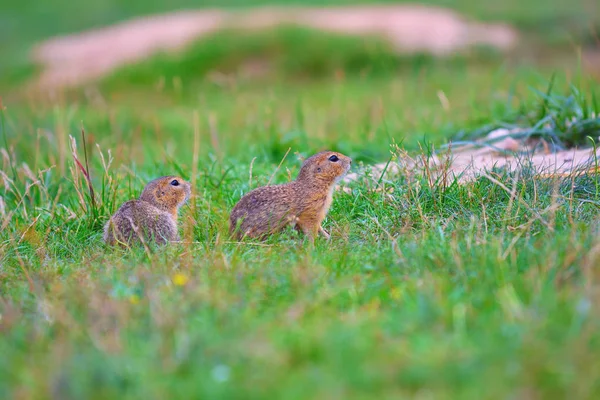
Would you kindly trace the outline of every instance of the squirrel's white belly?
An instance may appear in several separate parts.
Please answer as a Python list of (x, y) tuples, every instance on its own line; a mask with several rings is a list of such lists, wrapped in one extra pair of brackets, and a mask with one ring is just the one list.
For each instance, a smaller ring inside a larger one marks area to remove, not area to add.
[(328, 211), (332, 203), (334, 187), (333, 185), (326, 196), (323, 208), (323, 212), (325, 215)]

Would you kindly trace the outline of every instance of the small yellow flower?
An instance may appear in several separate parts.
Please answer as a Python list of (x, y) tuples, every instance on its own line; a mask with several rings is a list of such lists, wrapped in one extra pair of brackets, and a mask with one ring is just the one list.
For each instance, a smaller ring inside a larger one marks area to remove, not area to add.
[(173, 277), (172, 280), (174, 284), (178, 286), (182, 286), (186, 285), (189, 280), (189, 277), (184, 274), (180, 273), (176, 273)]
[(400, 300), (402, 296), (402, 292), (401, 291), (398, 287), (394, 287), (391, 291), (390, 293), (390, 297), (395, 300)]
[(135, 294), (134, 294), (130, 296), (129, 300), (131, 304), (138, 304), (140, 300), (139, 296)]
[(380, 300), (379, 298), (375, 298), (365, 305), (364, 307), (369, 316), (373, 317), (377, 316), (378, 313), (380, 308)]

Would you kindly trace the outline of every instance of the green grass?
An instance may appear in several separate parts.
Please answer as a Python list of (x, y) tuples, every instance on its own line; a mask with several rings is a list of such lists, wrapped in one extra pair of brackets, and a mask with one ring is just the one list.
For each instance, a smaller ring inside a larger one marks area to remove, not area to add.
[[(471, 143), (485, 135), (493, 128), (506, 128), (513, 131), (512, 136), (521, 139), (540, 138), (553, 145), (556, 150), (563, 150), (576, 147), (584, 147), (595, 146), (600, 134), (600, 105), (595, 91), (581, 90), (573, 84), (566, 95), (554, 93), (554, 75), (545, 91), (533, 90), (538, 95), (538, 105), (531, 104), (521, 108), (522, 115), (518, 113), (513, 114), (514, 121), (503, 121), (496, 124), (484, 126), (470, 132), (460, 131), (453, 139), (452, 144), (457, 145)], [(496, 141), (504, 139), (500, 137), (492, 140)]]
[[(384, 48), (328, 36), (316, 50), (301, 39), (314, 43), (312, 32), (288, 30), (244, 38), (244, 48), (269, 53), (274, 72), (253, 80), (236, 73), (246, 55), (232, 61), (224, 50), (234, 45), (227, 33), (216, 36), (223, 47), (204, 42), (176, 59), (161, 56), (120, 71), (91, 90), (77, 90), (32, 98), (19, 95), (4, 98), (0, 129), (0, 398), (292, 398), (461, 398), (595, 398), (599, 397), (600, 305), (597, 289), (600, 182), (595, 174), (543, 180), (527, 168), (518, 174), (495, 170), (471, 183), (434, 182), (410, 170), (388, 177), (371, 174), (360, 166), (396, 159), (405, 149), (413, 157), (442, 147), (450, 138), (471, 139), (503, 125), (531, 128), (530, 133), (558, 139), (564, 145), (598, 142), (599, 83), (579, 68), (576, 59), (541, 65), (532, 61), (468, 58), (442, 61), (420, 58), (396, 59)], [(289, 230), (264, 242), (234, 242), (228, 235), (227, 214), (244, 193), (271, 180), (284, 183), (299, 172), (299, 156), (307, 156), (326, 147), (351, 155), (360, 179), (337, 192), (324, 226), (332, 235), (332, 241), (317, 240), (313, 248)], [(161, 249), (110, 250), (102, 244), (102, 225), (122, 202), (138, 196), (147, 181), (164, 174), (180, 174), (194, 184), (194, 198), (181, 210), (180, 223), (185, 243)], [(92, 201), (85, 179), (72, 154), (84, 165), (88, 164), (96, 198)], [(311, 70), (322, 54), (339, 54), (338, 59)], [(215, 68), (230, 75), (227, 81), (211, 79), (207, 71)], [(281, 41), (294, 44), (289, 52), (270, 52)], [(524, 10), (514, 18), (532, 19), (533, 11)], [(101, 13), (87, 18), (110, 18)], [(347, 63), (355, 54), (358, 64)], [(484, 6), (473, 5), (473, 14)]]
[[(408, 76), (271, 88), (250, 87), (206, 92), (206, 103), (166, 96), (170, 105), (153, 108), (152, 90), (145, 100), (113, 93), (117, 100), (95, 103), (82, 97), (55, 103), (8, 104), (3, 135), (11, 151), (2, 158), (1, 300), (0, 393), (3, 398), (138, 398), (142, 397), (281, 398), (381, 397), (498, 398), (522, 396), (594, 398), (600, 391), (595, 376), (599, 366), (598, 305), (595, 293), (600, 184), (594, 175), (555, 182), (535, 179), (526, 171), (519, 175), (493, 174), (509, 191), (485, 177), (467, 185), (430, 183), (425, 178), (408, 174), (389, 180), (366, 176), (337, 194), (325, 226), (334, 239), (311, 248), (290, 231), (261, 243), (234, 243), (227, 237), (227, 213), (244, 192), (267, 182), (289, 146), (293, 150), (274, 177), (280, 183), (297, 174), (299, 163), (293, 153), (311, 154), (323, 145), (342, 150), (362, 161), (384, 161), (389, 155), (391, 141), (404, 142), (414, 151), (423, 139), (441, 145), (453, 129), (479, 126), (547, 103), (525, 83), (545, 92), (548, 82), (523, 70), (509, 90), (513, 74), (501, 71), (472, 73), (438, 66), (427, 71), (419, 84)], [(120, 203), (138, 195), (147, 180), (166, 173), (179, 173), (196, 183), (194, 200), (182, 210), (182, 232), (189, 243), (147, 253), (142, 248), (124, 252), (106, 249), (101, 242), (101, 226)], [(79, 126), (86, 125), (91, 176), (97, 195), (94, 214), (83, 176), (75, 166), (69, 148), (69, 133), (78, 141), (77, 157), (84, 160)], [(455, 112), (443, 112), (434, 92), (444, 89)], [(198, 110), (198, 163), (194, 165), (193, 110)], [(569, 92), (567, 83), (560, 75), (555, 82), (556, 95)], [(597, 84), (583, 79), (580, 87), (597, 94)], [(96, 142), (107, 162), (112, 157), (111, 167), (104, 168)], [(468, 83), (478, 87), (469, 94), (464, 88)]]

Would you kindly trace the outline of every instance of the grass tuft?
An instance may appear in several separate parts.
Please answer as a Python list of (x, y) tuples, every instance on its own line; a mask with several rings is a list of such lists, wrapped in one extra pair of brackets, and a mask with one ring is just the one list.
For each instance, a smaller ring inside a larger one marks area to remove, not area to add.
[(550, 79), (545, 93), (532, 88), (536, 96), (534, 103), (519, 112), (515, 113), (507, 120), (480, 128), (468, 133), (462, 132), (456, 136), (455, 144), (460, 144), (465, 141), (471, 141), (484, 136), (494, 129), (505, 128), (511, 132), (509, 136), (521, 139), (540, 138), (552, 143), (556, 149), (565, 149), (589, 145), (590, 139), (597, 141), (600, 137), (600, 110), (597, 98), (596, 90), (584, 91), (571, 84), (565, 94), (554, 93), (554, 76)]

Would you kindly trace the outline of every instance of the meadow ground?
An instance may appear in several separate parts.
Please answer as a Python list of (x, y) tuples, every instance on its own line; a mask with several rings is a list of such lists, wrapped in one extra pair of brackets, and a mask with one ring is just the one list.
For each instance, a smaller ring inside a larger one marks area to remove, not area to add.
[[(402, 151), (425, 154), (458, 135), (487, 130), (504, 122), (532, 126), (546, 120), (558, 138), (591, 143), (599, 130), (598, 81), (581, 70), (573, 48), (550, 60), (504, 58), (486, 51), (442, 62), (425, 57), (397, 58), (371, 44), (351, 46), (345, 39), (292, 30), (283, 36), (294, 42), (285, 52), (262, 36), (246, 39), (241, 47), (270, 55), (269, 73), (255, 80), (236, 73), (246, 60), (224, 56), (220, 46), (228, 47), (227, 34), (193, 49), (175, 61), (162, 56), (128, 68), (87, 89), (29, 97), (13, 89), (2, 99), (0, 197), (0, 398), (461, 398), (596, 398), (600, 393), (600, 294), (598, 290), (600, 181), (593, 175), (553, 179), (537, 179), (531, 169), (512, 174), (499, 170), (468, 184), (445, 184), (410, 175), (387, 179), (361, 172), (361, 178), (337, 192), (325, 226), (333, 238), (310, 247), (291, 231), (262, 242), (235, 243), (227, 236), (227, 214), (244, 193), (268, 182), (284, 182), (297, 175), (299, 158), (328, 147), (350, 155), (359, 165), (391, 160)], [(110, 250), (101, 242), (103, 224), (119, 204), (138, 195), (146, 182), (155, 176), (177, 173), (192, 181), (195, 193), (180, 215), (184, 243), (163, 249)], [(566, 130), (564, 120), (583, 121), (581, 131)], [(94, 193), (93, 200), (83, 170), (87, 164)], [(206, 66), (207, 53), (215, 62)]]

